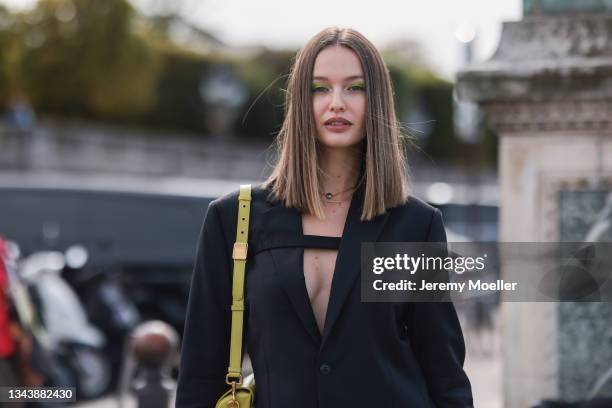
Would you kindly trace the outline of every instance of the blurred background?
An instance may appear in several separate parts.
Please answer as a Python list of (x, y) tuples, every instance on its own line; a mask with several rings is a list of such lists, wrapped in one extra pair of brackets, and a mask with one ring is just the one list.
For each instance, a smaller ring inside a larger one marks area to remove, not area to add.
[[(381, 50), (393, 79), (398, 117), (413, 141), (408, 148), (412, 192), (443, 210), (449, 241), (513, 241), (610, 240), (612, 148), (610, 142), (611, 6), (605, 1), (486, 0), (407, 2), (381, 0), (376, 3), (314, 0), (305, 5), (278, 1), (112, 0), (0, 0), (0, 231), (4, 261), (5, 320), (0, 316), (6, 346), (0, 350), (3, 363), (20, 374), (0, 370), (0, 382), (74, 384), (82, 407), (131, 406), (167, 403), (153, 395), (166, 395), (171, 401), (177, 349), (183, 328), (193, 258), (200, 225), (209, 201), (246, 183), (263, 181), (276, 158), (272, 144), (282, 122), (285, 80), (296, 51), (314, 34), (328, 25), (352, 26), (370, 38)], [(604, 304), (587, 309), (563, 305), (502, 305), (498, 297), (473, 299), (457, 305), (467, 342), (466, 372), (471, 377), (476, 407), (527, 407), (549, 399), (575, 401), (590, 398), (612, 363), (611, 313)], [(578, 343), (584, 351), (564, 360)], [(588, 342), (576, 337), (591, 332)]]

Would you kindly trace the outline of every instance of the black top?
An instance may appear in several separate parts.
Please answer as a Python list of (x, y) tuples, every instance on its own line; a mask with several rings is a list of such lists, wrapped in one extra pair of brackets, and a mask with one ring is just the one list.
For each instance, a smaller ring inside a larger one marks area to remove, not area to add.
[[(341, 239), (337, 237), (304, 237), (300, 212), (270, 198), (270, 191), (259, 187), (253, 188), (249, 235), (249, 249), (245, 285), (245, 344), (251, 358), (257, 385), (255, 407), (260, 408), (334, 408), (338, 407), (367, 408), (378, 407), (451, 408), (472, 406), (471, 385), (463, 369), (465, 349), (460, 325), (452, 302), (405, 303), (397, 302), (362, 302), (360, 279), (362, 242), (446, 242), (441, 212), (415, 198), (369, 221), (360, 220), (363, 203), (363, 184), (353, 195)], [(228, 366), (232, 294), (232, 269), (231, 254), (237, 228), (237, 192), (211, 202), (204, 221), (192, 281), (182, 346), (176, 405), (181, 408), (214, 407), (216, 401), (229, 387), (224, 381)], [(338, 249), (323, 330), (318, 328), (305, 284), (303, 261), (303, 247)]]
[(339, 250), (342, 237), (323, 236), (317, 235), (305, 235), (297, 236), (288, 234), (268, 238), (259, 242), (255, 241), (248, 244), (251, 247), (249, 255), (255, 255), (261, 252), (273, 249), (282, 248), (306, 248), (329, 249)]

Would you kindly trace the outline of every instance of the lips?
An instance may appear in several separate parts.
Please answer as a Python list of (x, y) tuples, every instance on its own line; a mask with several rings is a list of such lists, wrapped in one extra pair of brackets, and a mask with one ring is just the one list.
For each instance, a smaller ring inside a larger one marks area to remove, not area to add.
[(327, 130), (336, 133), (342, 133), (346, 131), (352, 127), (352, 123), (346, 119), (339, 117), (333, 117), (324, 122), (324, 125)]
[(340, 117), (333, 117), (324, 122), (325, 127), (326, 126), (349, 126), (353, 123), (344, 118)]

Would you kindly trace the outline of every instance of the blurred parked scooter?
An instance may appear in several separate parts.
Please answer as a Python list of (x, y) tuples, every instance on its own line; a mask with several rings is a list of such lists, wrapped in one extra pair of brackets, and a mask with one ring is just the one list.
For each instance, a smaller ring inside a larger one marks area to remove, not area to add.
[(19, 268), (19, 277), (26, 285), (38, 319), (36, 331), (44, 348), (53, 356), (57, 366), (62, 366), (70, 373), (68, 381), (76, 387), (78, 398), (91, 398), (101, 395), (107, 390), (110, 383), (110, 365), (103, 352), (106, 339), (102, 332), (89, 322), (84, 309), (77, 295), (60, 274), (66, 265), (64, 253), (56, 252), (39, 252), (31, 255), (21, 262)]
[(66, 252), (66, 265), (61, 275), (73, 287), (80, 298), (88, 317), (89, 321), (102, 330), (109, 340), (106, 344), (104, 351), (112, 366), (112, 377), (117, 379), (122, 362), (124, 358), (125, 342), (128, 336), (140, 321), (140, 316), (136, 307), (126, 294), (119, 276), (111, 270), (93, 267), (89, 261), (89, 253), (85, 247), (80, 245), (73, 245)]

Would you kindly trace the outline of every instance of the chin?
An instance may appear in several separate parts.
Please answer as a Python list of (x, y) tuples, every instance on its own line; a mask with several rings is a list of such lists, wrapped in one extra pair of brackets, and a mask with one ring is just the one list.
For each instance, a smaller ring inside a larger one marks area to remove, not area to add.
[(364, 137), (359, 137), (355, 135), (351, 135), (340, 133), (333, 133), (331, 134), (325, 134), (318, 138), (320, 144), (325, 147), (330, 148), (345, 148), (354, 147), (360, 144)]

